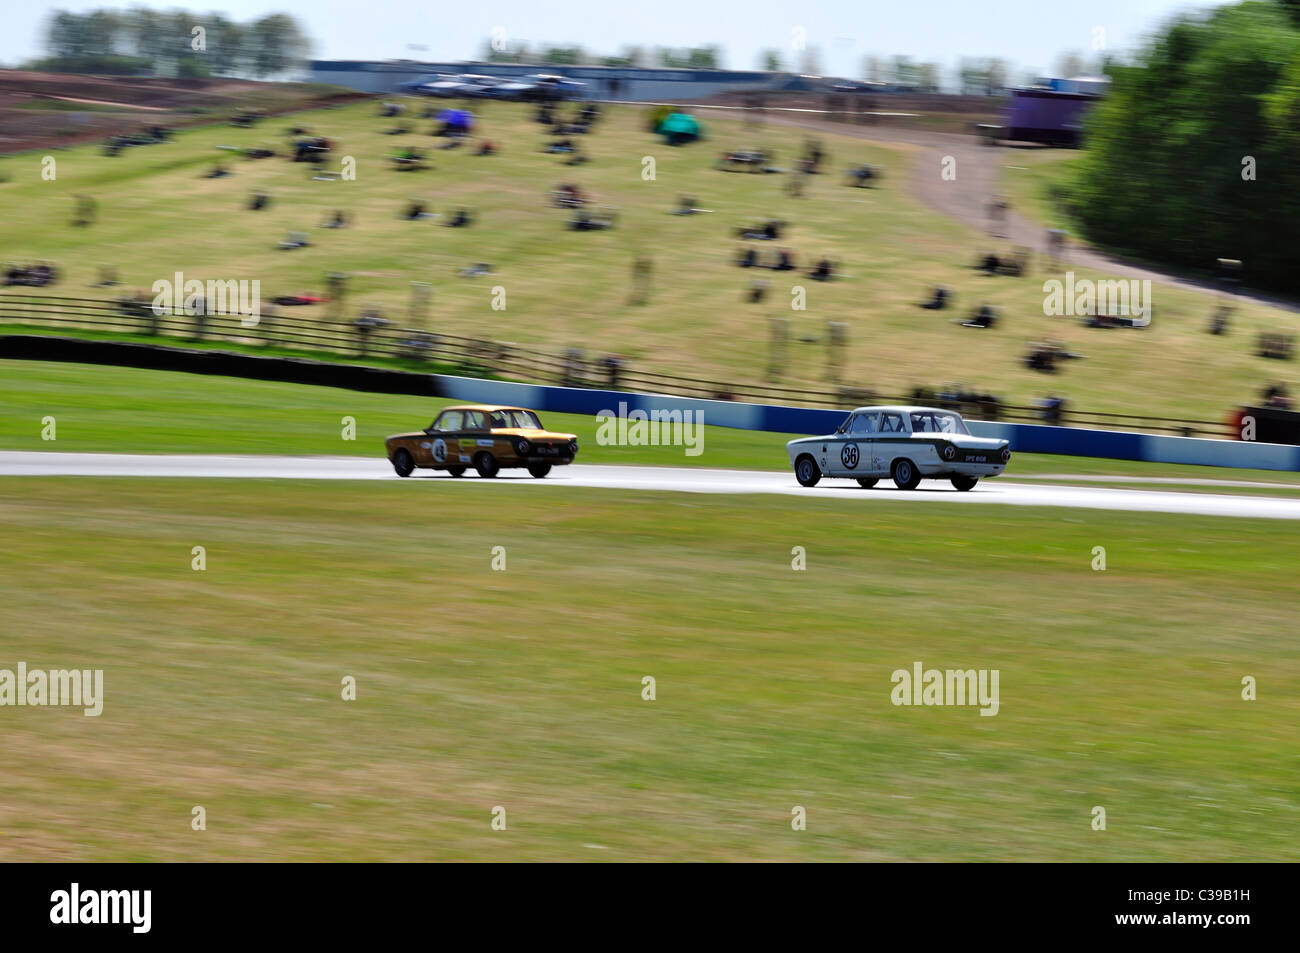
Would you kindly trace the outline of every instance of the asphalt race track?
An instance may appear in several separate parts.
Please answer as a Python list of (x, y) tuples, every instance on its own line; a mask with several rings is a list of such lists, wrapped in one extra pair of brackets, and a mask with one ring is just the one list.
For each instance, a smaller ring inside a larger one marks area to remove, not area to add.
[[(773, 493), (868, 503), (909, 502), (983, 503), (1300, 520), (1300, 499), (1268, 496), (1017, 483), (1005, 476), (981, 482), (972, 492), (958, 492), (945, 481), (924, 481), (916, 491), (899, 491), (886, 479), (869, 491), (848, 480), (828, 479), (810, 490), (797, 485), (792, 473), (689, 468), (581, 464), (555, 468), (547, 479), (535, 480), (522, 470), (508, 470), (494, 480), (480, 480), (471, 472), (458, 480), (438, 471), (419, 470), (405, 482), (416, 492), (437, 485), (471, 481), (490, 485), (527, 485), (539, 488), (559, 486), (726, 494)], [(400, 480), (383, 458), (250, 455), (143, 455), (0, 451), (0, 477), (21, 476), (248, 478), (358, 480)], [(1201, 486), (1213, 481), (1171, 479), (1164, 482)], [(1225, 485), (1242, 485), (1242, 481), (1223, 481)]]

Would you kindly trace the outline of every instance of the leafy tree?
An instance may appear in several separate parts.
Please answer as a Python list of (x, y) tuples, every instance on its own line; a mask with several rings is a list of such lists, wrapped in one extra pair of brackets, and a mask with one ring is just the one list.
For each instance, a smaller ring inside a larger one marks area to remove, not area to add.
[(941, 84), (939, 66), (935, 63), (923, 63), (918, 68), (918, 87), (927, 92), (938, 92)]
[(672, 68), (690, 68), (694, 69), (713, 68), (718, 68), (720, 60), (720, 49), (714, 45), (700, 48), (689, 48), (680, 50), (664, 47), (658, 48), (657, 57), (661, 66)]
[(207, 32), (207, 56), (211, 72), (216, 75), (227, 76), (237, 75), (241, 72), (245, 50), (249, 40), (247, 31), (245, 27), (219, 14), (215, 14), (206, 18), (204, 25)]
[(1009, 82), (1008, 73), (1008, 65), (1004, 59), (994, 57), (988, 61), (985, 93), (990, 96), (999, 94), (1005, 89)]
[(686, 62), (687, 68), (698, 69), (716, 69), (720, 67), (721, 51), (719, 47), (712, 45), (704, 47), (687, 50)]
[(582, 48), (578, 46), (571, 47), (550, 47), (543, 49), (542, 62), (555, 65), (580, 65), (586, 61), (586, 55)]
[(1070, 78), (1084, 74), (1087, 69), (1083, 55), (1076, 51), (1068, 51), (1059, 57), (1057, 65), (1057, 73), (1062, 78)]
[(272, 14), (262, 17), (249, 25), (248, 30), (251, 39), (250, 64), (254, 76), (263, 77), (284, 74), (305, 58), (311, 45), (294, 19), (286, 14)]
[[(1300, 137), (1300, 35), (1280, 3), (1252, 1), (1177, 18), (1142, 51), (1134, 65), (1110, 64), (1111, 90), (1087, 117), (1085, 154), (1073, 168), (1067, 202), (1089, 238), (1126, 253), (1187, 268), (1209, 269), (1216, 257), (1241, 258), (1248, 282), (1290, 292), (1300, 291), (1300, 270), (1296, 270), (1291, 224), (1300, 213), (1300, 169), (1294, 160)], [(1246, 175), (1253, 161), (1254, 179)]]
[(641, 67), (645, 65), (645, 56), (643, 48), (634, 46), (624, 46), (622, 53), (616, 56), (609, 56), (602, 59), (602, 65), (626, 67)]
[(46, 30), (46, 48), (53, 57), (68, 57), (86, 53), (88, 44), (83, 17), (60, 10), (51, 17)]
[(136, 54), (149, 59), (161, 59), (165, 53), (165, 37), (162, 16), (154, 11), (143, 7), (135, 7), (125, 15), (126, 32)]

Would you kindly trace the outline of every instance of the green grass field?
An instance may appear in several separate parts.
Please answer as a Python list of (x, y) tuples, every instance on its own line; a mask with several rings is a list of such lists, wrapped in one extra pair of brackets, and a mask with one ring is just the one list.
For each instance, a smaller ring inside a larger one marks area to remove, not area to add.
[[(370, 456), (383, 460), (385, 436), (427, 427), (448, 400), (357, 392), (346, 389), (128, 368), (0, 360), (0, 449), (124, 453), (257, 453)], [(602, 446), (596, 443), (597, 421), (594, 416), (542, 413), (543, 425), (579, 436), (582, 462), (710, 466), (749, 469), (782, 469), (788, 464), (783, 445), (793, 436), (706, 426), (700, 455), (687, 457), (683, 447)], [(55, 418), (56, 440), (42, 440), (42, 421), (47, 415)], [(353, 418), (355, 439), (344, 439), (345, 418)]]
[[(1288, 524), (1142, 514), (984, 507), (841, 507), (826, 501), (553, 489), (544, 508), (528, 489), (460, 482), (369, 484), (0, 478), (0, 666), (103, 668), (104, 709), (97, 719), (70, 709), (3, 708), (5, 769), (0, 775), (0, 860), (83, 860), (936, 860), (1245, 861), (1300, 859), (1294, 726), (1300, 716), (1300, 656), (1293, 638), (1300, 539)], [(983, 718), (971, 707), (894, 707), (890, 673), (913, 665), (999, 670), (999, 714)], [(1242, 676), (1258, 679), (1258, 701), (1241, 700)], [(1107, 547), (1107, 571), (1091, 571), (1093, 546)], [(192, 546), (206, 547), (206, 572), (191, 569)], [(207, 831), (191, 831), (192, 807), (206, 809)], [(807, 831), (791, 830), (793, 807), (807, 810)], [(494, 546), (505, 546), (506, 571), (490, 569)], [(507, 830), (491, 830), (491, 810), (505, 807)], [(794, 546), (806, 548), (806, 571), (790, 568)], [(1091, 829), (1093, 807), (1106, 808), (1107, 830)], [(357, 700), (341, 700), (344, 677), (356, 678)], [(641, 700), (645, 675), (656, 679), (656, 701)]]
[[(727, 174), (711, 168), (718, 150), (763, 145), (789, 166), (806, 134), (793, 127), (749, 128), (741, 120), (709, 119), (707, 142), (673, 150), (645, 131), (642, 109), (614, 106), (583, 145), (593, 161), (575, 169), (538, 150), (545, 137), (521, 105), (498, 103), (482, 105), (479, 130), (503, 149), (496, 157), (475, 157), (470, 149), (433, 152), (434, 170), (395, 173), (384, 157), (410, 140), (431, 149), (430, 120), (417, 120), (418, 136), (387, 136), (372, 103), (273, 118), (252, 129), (211, 126), (183, 130), (174, 143), (135, 149), (110, 159), (89, 145), (56, 152), (57, 179), (43, 181), (39, 154), (28, 153), (5, 160), (11, 180), (0, 187), (11, 238), (5, 255), (15, 260), (52, 259), (68, 277), (49, 294), (115, 298), (119, 289), (93, 289), (101, 265), (114, 265), (128, 288), (146, 289), (177, 271), (198, 279), (259, 279), (264, 295), (323, 291), (327, 271), (350, 272), (351, 308), (373, 304), (404, 321), (412, 279), (434, 283), (433, 328), (557, 349), (571, 346), (621, 354), (636, 368), (743, 383), (760, 381), (768, 361), (770, 318), (783, 314), (792, 320), (787, 383), (825, 389), (828, 320), (847, 322), (850, 340), (842, 357), (847, 384), (888, 396), (955, 381), (1021, 405), (1054, 391), (1080, 409), (1220, 420), (1228, 409), (1254, 397), (1266, 382), (1293, 377), (1289, 367), (1252, 355), (1255, 331), (1291, 328), (1293, 317), (1262, 305), (1245, 304), (1226, 340), (1203, 333), (1212, 303), (1198, 293), (1156, 286), (1156, 324), (1140, 334), (1093, 331), (1069, 320), (1043, 317), (1042, 275), (1021, 279), (983, 277), (970, 269), (976, 253), (998, 244), (921, 206), (907, 186), (917, 149), (826, 134), (830, 173), (817, 177), (802, 200), (784, 194), (784, 175)], [(824, 284), (762, 271), (774, 283), (763, 305), (742, 301), (754, 273), (734, 267), (734, 227), (767, 216), (792, 222), (787, 242), (802, 265), (829, 255), (849, 278)], [(230, 158), (219, 146), (284, 148), (286, 128), (299, 124), (338, 139), (340, 154), (356, 158), (356, 181), (313, 181), (305, 167), (280, 157), (257, 161)], [(613, 231), (577, 233), (563, 228), (567, 213), (547, 206), (546, 191), (570, 180), (621, 212)], [(1053, 337), (1086, 356), (1052, 377), (1026, 369), (1021, 361), (1027, 342)], [(398, 219), (411, 199), (422, 199), (441, 214), (460, 204), (475, 208), (480, 222), (468, 230)], [(648, 305), (629, 302), (632, 262), (640, 254), (654, 259), (654, 290)], [(861, 191), (843, 185), (843, 169), (865, 160), (885, 169), (882, 188)], [(960, 328), (952, 321), (983, 302), (1002, 308), (1002, 324), (988, 332)], [(957, 292), (958, 312), (929, 313), (914, 306), (938, 283)], [(99, 200), (99, 221), (88, 229), (69, 224), (79, 193)], [(276, 242), (292, 229), (310, 232), (314, 246), (291, 252), (276, 251)], [(339, 232), (316, 228), (335, 207), (349, 209), (357, 224)], [(480, 280), (454, 277), (459, 269), (477, 260), (492, 263), (497, 274)], [(667, 214), (683, 194), (714, 212), (688, 217)], [(246, 199), (258, 188), (273, 194), (273, 206), (262, 213), (245, 210)], [(230, 162), (237, 175), (213, 181), (199, 177), (220, 157)], [(794, 285), (806, 287), (807, 310), (790, 309)], [(492, 288), (506, 289), (506, 311), (491, 310)], [(654, 179), (642, 178), (646, 158), (655, 162)]]
[(1063, 188), (1071, 166), (1082, 154), (1079, 150), (1046, 148), (1008, 151), (1004, 160), (1001, 178), (1003, 189), (1013, 206), (1047, 227), (1065, 228), (1072, 232), (1071, 241), (1076, 243), (1085, 242), (1079, 235), (1077, 224), (1072, 221), (1061, 201), (1059, 191)]

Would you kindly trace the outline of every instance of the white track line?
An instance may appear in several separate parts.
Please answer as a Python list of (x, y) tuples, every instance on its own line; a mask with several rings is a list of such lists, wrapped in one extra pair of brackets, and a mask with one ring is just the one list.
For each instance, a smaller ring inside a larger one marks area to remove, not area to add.
[[(1025, 485), (1005, 477), (982, 482), (971, 492), (959, 493), (944, 482), (923, 482), (917, 491), (897, 491), (887, 479), (870, 491), (846, 480), (825, 480), (813, 490), (797, 486), (791, 473), (694, 468), (578, 464), (554, 469), (545, 480), (534, 480), (521, 470), (504, 471), (496, 480), (480, 480), (471, 474), (459, 480), (429, 470), (404, 481), (415, 492), (441, 492), (465, 484), (547, 487), (578, 487), (727, 494), (767, 493), (858, 502), (941, 502), (959, 504), (999, 504), (1300, 520), (1300, 498), (1048, 485)], [(399, 480), (383, 458), (250, 455), (145, 455), (0, 451), (0, 476), (157, 477), (362, 480)]]

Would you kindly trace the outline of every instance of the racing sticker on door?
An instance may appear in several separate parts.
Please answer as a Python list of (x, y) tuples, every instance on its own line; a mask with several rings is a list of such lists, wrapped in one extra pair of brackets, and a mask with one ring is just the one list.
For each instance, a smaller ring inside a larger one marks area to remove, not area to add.
[(858, 445), (851, 443), (846, 443), (842, 446), (841, 453), (841, 461), (846, 468), (851, 470), (857, 468), (860, 458)]
[(433, 458), (436, 463), (441, 463), (445, 462), (447, 455), (447, 447), (445, 442), (441, 437), (434, 441), (432, 449), (432, 454)]

